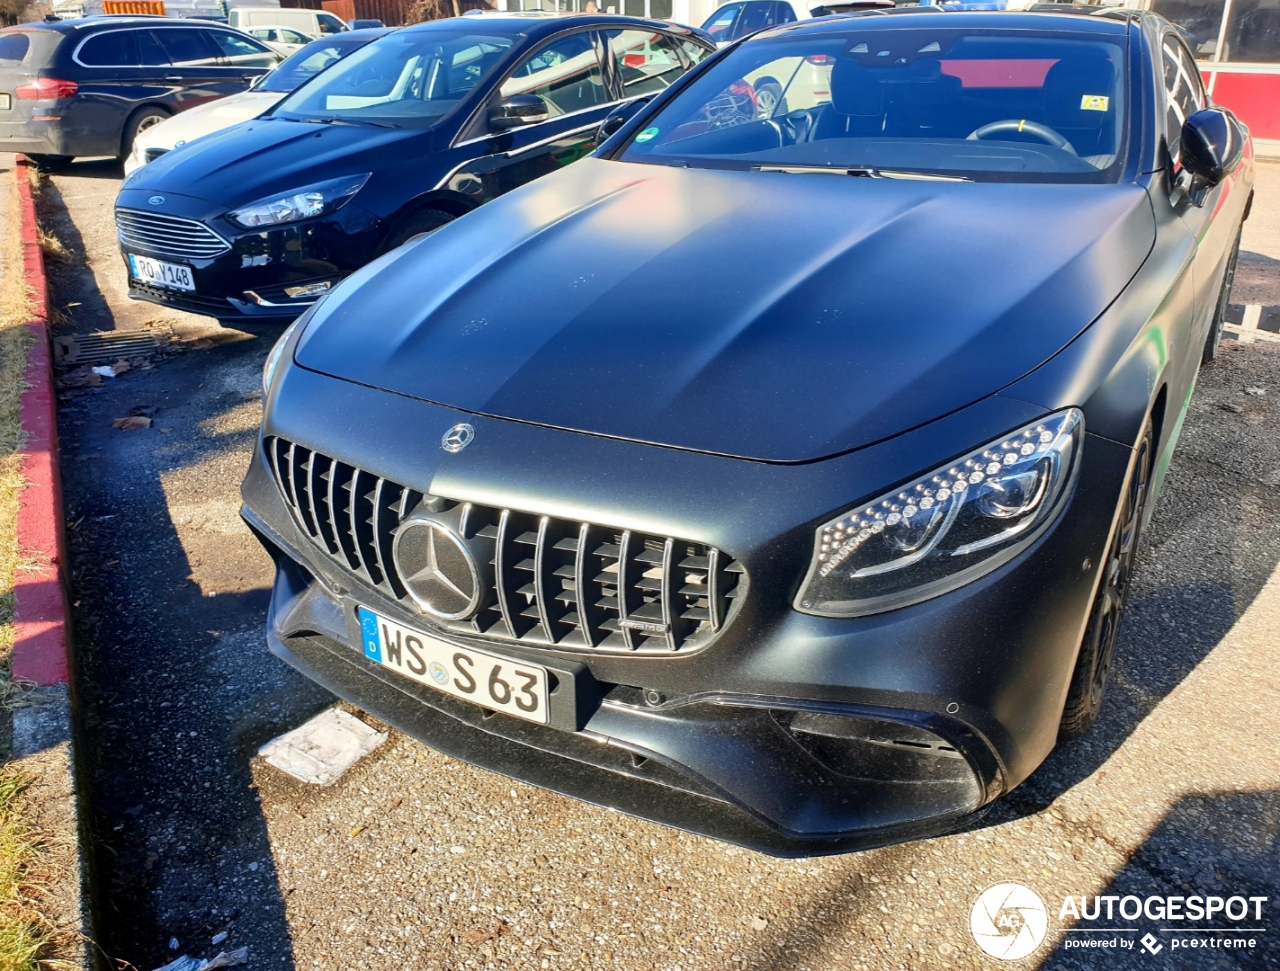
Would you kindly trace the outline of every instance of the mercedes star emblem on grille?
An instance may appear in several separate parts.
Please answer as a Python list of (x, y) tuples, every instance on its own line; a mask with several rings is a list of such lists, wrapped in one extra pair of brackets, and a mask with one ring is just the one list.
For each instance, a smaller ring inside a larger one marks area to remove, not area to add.
[(148, 199), (148, 204), (155, 206), (161, 205), (165, 202), (165, 197), (158, 195), (154, 195)]
[(406, 589), (420, 609), (434, 616), (446, 620), (459, 620), (471, 616), (478, 606), (483, 590), (475, 560), (463, 539), (444, 523), (426, 517), (409, 519), (398, 531), (393, 542), (392, 556)]
[(456, 453), (467, 447), (475, 438), (475, 429), (470, 424), (460, 423), (448, 429), (441, 439), (442, 448), (447, 452)]

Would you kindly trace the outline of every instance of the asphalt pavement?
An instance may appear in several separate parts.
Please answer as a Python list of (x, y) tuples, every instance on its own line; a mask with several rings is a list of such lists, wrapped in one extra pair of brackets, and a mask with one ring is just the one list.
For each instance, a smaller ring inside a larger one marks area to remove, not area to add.
[[(186, 954), (202, 957), (248, 945), (253, 969), (553, 968), (926, 969), (1002, 964), (980, 952), (969, 929), (975, 897), (991, 885), (1014, 881), (1035, 890), (1048, 905), (1048, 938), (1021, 966), (1053, 968), (1280, 968), (1280, 923), (1264, 909), (1253, 949), (1177, 949), (1159, 920), (1119, 921), (1130, 948), (1086, 949), (1058, 916), (1063, 897), (1162, 893), (1264, 896), (1280, 907), (1280, 434), (1280, 344), (1248, 333), (1232, 334), (1219, 363), (1204, 369), (1161, 502), (1143, 548), (1106, 713), (1090, 737), (1055, 751), (1036, 774), (965, 833), (838, 858), (779, 860), (572, 801), (444, 757), (399, 733), (330, 788), (302, 785), (253, 757), (257, 746), (334, 702), (267, 653), (262, 635), (271, 564), (237, 518), (239, 481), (247, 465), (260, 414), (259, 368), (279, 329), (236, 330), (128, 300), (110, 215), (121, 172), (113, 162), (79, 162), (51, 179), (44, 218), (71, 253), (52, 273), (63, 336), (106, 332), (95, 353), (119, 346), (133, 354), (129, 371), (95, 384), (72, 365), (59, 412), (72, 551), (84, 755), (90, 774), (100, 946), (144, 971)], [(1280, 306), (1280, 163), (1262, 163), (1254, 214), (1246, 227), (1236, 301), (1266, 331), (1273, 317), (1244, 308)], [(150, 427), (123, 431), (112, 424), (130, 416), (151, 418)]]

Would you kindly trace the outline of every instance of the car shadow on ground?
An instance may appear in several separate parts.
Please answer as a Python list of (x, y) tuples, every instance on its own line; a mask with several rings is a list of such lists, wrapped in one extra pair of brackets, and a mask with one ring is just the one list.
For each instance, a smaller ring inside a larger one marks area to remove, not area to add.
[(60, 173), (70, 174), (80, 177), (100, 179), (121, 180), (123, 173), (123, 164), (119, 159), (108, 157), (78, 159), (53, 171)]
[[(1070, 921), (1077, 927), (1130, 927), (1137, 931), (1126, 935), (1087, 934), (1095, 938), (1130, 937), (1136, 941), (1132, 949), (1107, 948), (1083, 949), (1066, 939), (1039, 965), (1047, 971), (1074, 969), (1139, 967), (1155, 971), (1215, 967), (1256, 969), (1280, 967), (1280, 950), (1274, 940), (1274, 903), (1280, 896), (1280, 791), (1262, 791), (1220, 792), (1184, 796), (1172, 806), (1163, 820), (1099, 896), (1178, 896), (1266, 898), (1260, 922), (1251, 903), (1242, 919), (1226, 919), (1220, 912), (1211, 920), (1155, 920), (1142, 915), (1136, 920), (1112, 919)], [(1190, 931), (1211, 927), (1262, 928), (1260, 933), (1204, 934)], [(1046, 900), (1051, 926), (1056, 924), (1063, 900)], [(1214, 941), (1254, 941), (1254, 947), (1213, 947)], [(1156, 939), (1144, 949), (1140, 939), (1149, 933)], [(1188, 947), (1194, 938), (1211, 946)], [(1241, 904), (1235, 903), (1232, 911), (1239, 918)], [(1151, 911), (1159, 914), (1159, 903)]]
[[(203, 343), (195, 350), (160, 355), (97, 387), (61, 391), (59, 421), (73, 597), (83, 765), (87, 765), (98, 943), (109, 957), (147, 971), (186, 953), (202, 959), (247, 944), (254, 965), (292, 971), (293, 960), (283, 900), (249, 763), (260, 744), (334, 702), (332, 697), (268, 654), (262, 633), (271, 576), (270, 562), (235, 517), (240, 478), (256, 437), (260, 368), (279, 328), (263, 329), (256, 339)], [(52, 273), (58, 304), (79, 303), (73, 326), (85, 330), (111, 327), (105, 300), (88, 272), (65, 265)], [(66, 214), (56, 223), (61, 241), (74, 254), (84, 253), (83, 240)], [(140, 411), (152, 417), (152, 427), (127, 432), (113, 427), (114, 420)]]

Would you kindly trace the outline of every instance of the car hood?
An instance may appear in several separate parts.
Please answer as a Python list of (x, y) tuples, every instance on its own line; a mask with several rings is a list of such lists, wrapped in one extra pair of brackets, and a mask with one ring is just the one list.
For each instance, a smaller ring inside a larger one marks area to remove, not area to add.
[(235, 125), (253, 118), (270, 108), (286, 95), (276, 92), (247, 91), (191, 108), (141, 133), (136, 141), (145, 148), (158, 148), (173, 149), (178, 142), (190, 142), (202, 136)]
[[(416, 140), (419, 146), (430, 144), (431, 130), (378, 128), (373, 126), (327, 124), (287, 121), (268, 116), (236, 124), (159, 158), (139, 170), (123, 187), (125, 194), (135, 190), (178, 194), (201, 199), (227, 209), (282, 191), (360, 171), (370, 171), (386, 165), (387, 151), (402, 142)], [(157, 130), (171, 124), (172, 120), (162, 123)]]
[(1124, 288), (1151, 249), (1155, 222), (1141, 186), (954, 183), (679, 168), (591, 159), (537, 181), (364, 268), (336, 290), (319, 309), (296, 349), (295, 362), (318, 372), (478, 414), (675, 447), (767, 461), (800, 462), (848, 451), (908, 430), (992, 394), (1047, 360), (1085, 329)]

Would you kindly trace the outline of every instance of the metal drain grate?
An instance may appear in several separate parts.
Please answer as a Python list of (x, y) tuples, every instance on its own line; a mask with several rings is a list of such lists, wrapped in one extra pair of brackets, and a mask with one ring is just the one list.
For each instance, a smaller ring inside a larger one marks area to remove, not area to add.
[(108, 364), (118, 360), (148, 355), (158, 352), (162, 340), (152, 331), (127, 331), (86, 334), (56, 335), (52, 338), (55, 364), (59, 366), (76, 366), (90, 364)]

